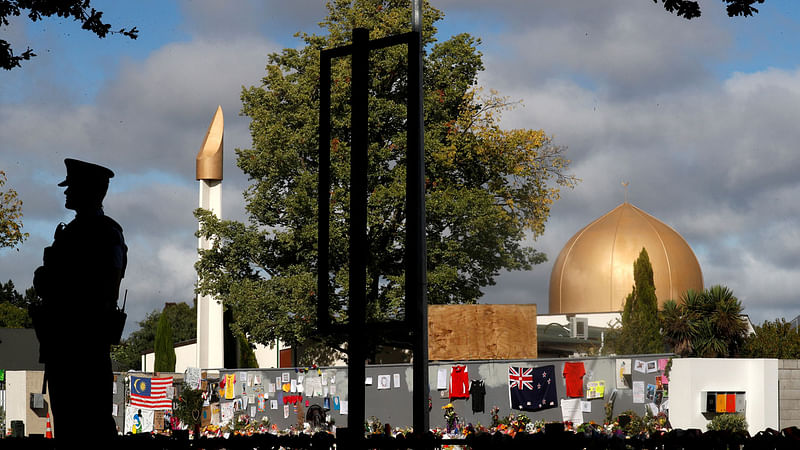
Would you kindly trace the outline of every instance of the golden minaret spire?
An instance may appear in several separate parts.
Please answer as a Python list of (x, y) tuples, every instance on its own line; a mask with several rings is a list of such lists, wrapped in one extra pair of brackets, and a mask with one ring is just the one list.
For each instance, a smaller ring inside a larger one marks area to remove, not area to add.
[(221, 106), (218, 106), (207, 132), (201, 148), (196, 159), (196, 180), (222, 181), (223, 177), (223, 145), (224, 123), (223, 112)]

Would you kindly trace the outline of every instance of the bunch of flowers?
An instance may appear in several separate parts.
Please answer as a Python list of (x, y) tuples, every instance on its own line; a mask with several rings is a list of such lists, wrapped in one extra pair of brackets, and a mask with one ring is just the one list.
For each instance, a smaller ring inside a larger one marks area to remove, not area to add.
[(516, 432), (522, 432), (527, 431), (527, 426), (532, 423), (530, 419), (527, 415), (521, 413), (521, 414), (517, 415), (516, 419), (513, 424), (516, 429)]
[(499, 409), (496, 405), (491, 408), (490, 412), (491, 420), (492, 418), (491, 428), (496, 428), (500, 425), (499, 416)]
[(493, 427), (496, 431), (513, 436), (520, 432), (533, 432), (536, 426), (527, 415), (523, 414), (516, 415), (512, 413), (498, 421), (500, 423), (495, 427)]
[(382, 434), (384, 430), (383, 429), (380, 419), (375, 416), (370, 416), (365, 425), (365, 432), (368, 434)]
[(221, 427), (217, 425), (209, 424), (201, 430), (201, 435), (207, 437), (222, 437), (223, 431)]
[(591, 434), (597, 431), (598, 432), (602, 430), (602, 427), (601, 427), (593, 421), (585, 422), (573, 428), (576, 433)]
[(540, 432), (544, 429), (545, 423), (545, 421), (540, 419), (534, 422), (529, 422), (526, 426), (525, 432), (529, 433), (536, 433)]
[(449, 403), (441, 408), (444, 410), (444, 417), (446, 420), (447, 427), (447, 431), (451, 433), (457, 430), (458, 416), (454, 409), (453, 403)]

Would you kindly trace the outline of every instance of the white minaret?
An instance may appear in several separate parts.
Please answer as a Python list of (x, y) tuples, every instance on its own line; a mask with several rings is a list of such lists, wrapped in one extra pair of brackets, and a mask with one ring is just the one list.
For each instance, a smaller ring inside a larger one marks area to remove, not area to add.
[[(202, 146), (196, 158), (196, 179), (200, 181), (199, 202), (199, 207), (213, 212), (217, 217), (221, 219), (221, 188), (222, 176), (224, 120), (221, 105), (215, 113), (207, 132)], [(201, 368), (224, 368), (223, 306), (221, 301), (211, 296), (198, 295), (197, 302), (197, 365)], [(200, 249), (211, 249), (212, 242), (200, 236), (198, 244)]]

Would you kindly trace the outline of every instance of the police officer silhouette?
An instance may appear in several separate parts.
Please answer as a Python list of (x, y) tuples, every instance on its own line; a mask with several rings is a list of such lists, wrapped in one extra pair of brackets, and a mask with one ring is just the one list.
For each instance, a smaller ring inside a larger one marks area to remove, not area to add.
[[(65, 159), (67, 177), (58, 185), (65, 188), (65, 207), (76, 212), (75, 218), (68, 224), (59, 224), (52, 245), (44, 249), (43, 265), (34, 272), (34, 287), (42, 302), (33, 311), (34, 324), (40, 343), (40, 361), (44, 362), (56, 441), (71, 444), (81, 440), (109, 439), (116, 435), (116, 426), (111, 414), (113, 397), (110, 346), (120, 331), (116, 314), (120, 283), (127, 264), (127, 251), (121, 226), (103, 213), (102, 203), (114, 173), (105, 167), (73, 159)], [(93, 424), (91, 434), (87, 434), (87, 426)]]

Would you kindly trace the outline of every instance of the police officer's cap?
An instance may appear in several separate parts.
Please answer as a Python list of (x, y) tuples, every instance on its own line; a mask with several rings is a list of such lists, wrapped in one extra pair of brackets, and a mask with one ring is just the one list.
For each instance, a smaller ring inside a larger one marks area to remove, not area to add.
[(74, 159), (68, 158), (64, 160), (67, 172), (67, 178), (57, 185), (62, 187), (77, 183), (84, 183), (95, 184), (108, 183), (108, 180), (114, 176), (114, 172), (105, 167), (91, 163)]

